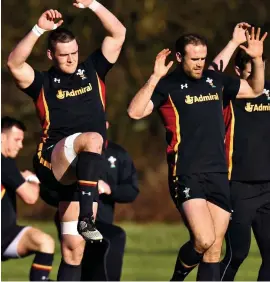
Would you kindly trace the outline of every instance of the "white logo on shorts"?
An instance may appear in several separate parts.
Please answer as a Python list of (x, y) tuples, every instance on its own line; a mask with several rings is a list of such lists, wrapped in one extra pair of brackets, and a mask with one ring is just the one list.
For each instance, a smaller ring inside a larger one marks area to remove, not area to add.
[(183, 191), (184, 195), (185, 193), (185, 197), (186, 199), (190, 198), (189, 191), (190, 193), (190, 188), (186, 187), (185, 188)]
[(91, 192), (86, 192), (82, 191), (82, 195), (86, 195), (91, 196)]

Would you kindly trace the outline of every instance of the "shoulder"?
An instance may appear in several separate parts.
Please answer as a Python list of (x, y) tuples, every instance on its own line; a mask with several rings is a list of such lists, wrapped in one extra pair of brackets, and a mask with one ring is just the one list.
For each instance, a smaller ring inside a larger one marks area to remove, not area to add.
[(179, 83), (181, 80), (181, 76), (177, 75), (175, 70), (174, 70), (168, 74), (161, 79), (158, 83), (156, 87), (156, 91), (157, 90), (160, 92), (165, 93), (163, 92), (168, 92), (168, 87), (174, 83), (175, 82)]
[(270, 90), (270, 80), (266, 80), (265, 83), (264, 89), (269, 90)]
[(223, 73), (218, 71), (210, 70), (209, 71), (208, 69), (204, 71), (203, 74), (205, 77), (209, 77), (215, 79), (219, 79), (224, 75)]
[(108, 145), (107, 150), (113, 152), (111, 151), (122, 154), (126, 154), (127, 152), (122, 146), (111, 141), (108, 141)]

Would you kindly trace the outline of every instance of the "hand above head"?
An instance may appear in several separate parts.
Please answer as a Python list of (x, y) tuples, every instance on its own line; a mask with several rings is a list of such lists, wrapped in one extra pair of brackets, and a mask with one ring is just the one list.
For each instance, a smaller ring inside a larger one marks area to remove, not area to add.
[(168, 71), (171, 67), (173, 65), (173, 61), (170, 61), (167, 66), (166, 63), (166, 59), (171, 52), (169, 49), (163, 49), (157, 56), (155, 62), (154, 71), (154, 75), (160, 78), (166, 75)]
[(109, 185), (105, 182), (103, 180), (99, 180), (98, 183), (98, 188), (99, 194), (105, 194), (110, 195), (111, 193), (111, 189)]
[[(39, 28), (49, 31), (55, 29), (60, 26), (61, 26), (63, 22), (62, 18), (62, 14), (56, 10), (51, 9), (46, 11), (40, 16), (40, 17), (37, 24)], [(56, 22), (57, 21), (59, 22)]]
[(237, 44), (237, 46), (244, 43), (247, 39), (246, 40), (246, 35), (245, 33), (248, 28), (252, 26), (251, 25), (245, 22), (241, 22), (236, 25), (233, 32), (232, 41)]
[(238, 46), (242, 49), (252, 58), (257, 58), (262, 57), (263, 53), (263, 43), (266, 37), (267, 37), (267, 33), (266, 31), (260, 40), (260, 34), (261, 30), (259, 27), (255, 35), (255, 28), (253, 27), (252, 26), (251, 33), (250, 35), (247, 29), (246, 32), (246, 37), (248, 45), (247, 47), (246, 47), (242, 45)]
[(73, 3), (73, 7), (74, 6), (78, 8), (88, 8), (89, 6), (94, 1), (92, 0), (74, 0), (77, 1)]

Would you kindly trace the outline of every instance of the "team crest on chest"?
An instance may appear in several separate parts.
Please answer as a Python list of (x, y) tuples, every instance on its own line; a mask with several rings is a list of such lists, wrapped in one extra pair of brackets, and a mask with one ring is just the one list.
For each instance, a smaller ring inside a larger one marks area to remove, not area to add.
[(108, 160), (110, 163), (110, 168), (115, 168), (116, 167), (115, 163), (117, 159), (115, 157), (111, 156), (108, 158)]
[(267, 97), (267, 100), (270, 100), (270, 90), (266, 89), (263, 90), (263, 95), (264, 93)]
[(80, 76), (82, 80), (86, 79), (87, 78), (84, 73), (85, 73), (85, 70), (83, 69), (78, 69), (76, 75)]
[(208, 77), (207, 76), (206, 82), (213, 88), (217, 87), (213, 84), (213, 79), (212, 79)]

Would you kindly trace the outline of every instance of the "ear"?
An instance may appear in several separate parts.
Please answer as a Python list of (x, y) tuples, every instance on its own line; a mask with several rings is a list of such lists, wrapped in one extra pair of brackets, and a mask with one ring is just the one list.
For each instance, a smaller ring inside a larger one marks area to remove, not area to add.
[(51, 60), (53, 60), (53, 54), (51, 50), (49, 49), (47, 49), (47, 57)]
[(241, 72), (239, 67), (237, 66), (235, 66), (234, 69), (237, 75), (240, 76), (241, 76)]
[(176, 54), (176, 58), (177, 62), (181, 63), (182, 61), (182, 56), (180, 52), (177, 52)]
[(3, 143), (6, 139), (7, 138), (6, 135), (7, 134), (1, 133), (1, 143)]

